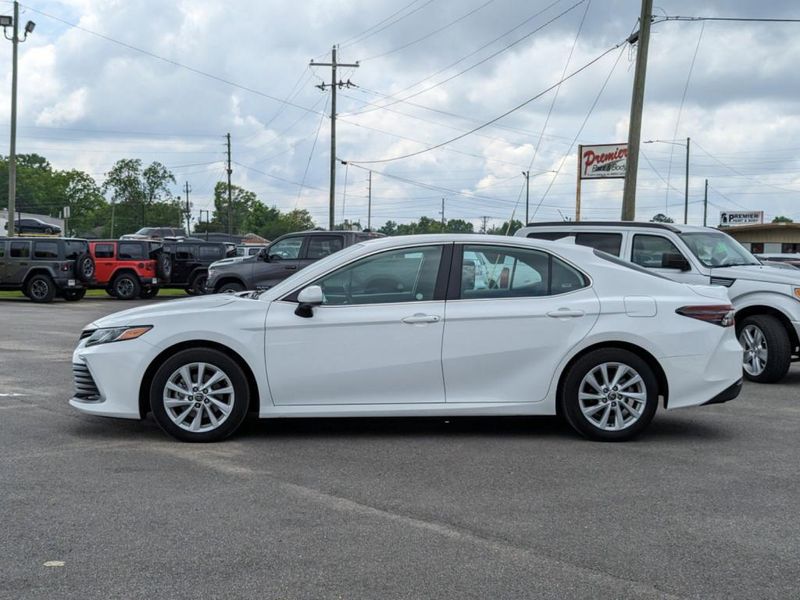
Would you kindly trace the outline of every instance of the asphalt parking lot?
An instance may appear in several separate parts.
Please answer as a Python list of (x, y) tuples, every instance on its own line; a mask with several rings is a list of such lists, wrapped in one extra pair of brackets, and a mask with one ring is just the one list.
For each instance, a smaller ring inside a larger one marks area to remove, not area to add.
[(0, 598), (459, 598), (797, 598), (800, 592), (800, 366), (781, 385), (746, 385), (741, 397), (728, 404), (658, 414), (647, 434), (635, 442), (615, 445), (584, 442), (556, 418), (308, 420), (252, 422), (235, 439), (216, 445), (185, 445), (167, 438), (151, 419), (141, 422), (111, 420), (81, 415), (66, 404), (71, 390), (70, 355), (82, 326), (99, 316), (138, 304), (102, 299), (40, 306), (23, 299), (0, 301)]

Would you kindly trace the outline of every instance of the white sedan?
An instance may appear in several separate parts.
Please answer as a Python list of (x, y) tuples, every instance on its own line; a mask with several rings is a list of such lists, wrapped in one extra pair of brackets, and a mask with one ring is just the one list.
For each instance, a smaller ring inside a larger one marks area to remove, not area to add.
[(69, 404), (87, 414), (140, 419), (150, 412), (168, 434), (185, 441), (217, 441), (235, 433), (249, 412), (262, 417), (563, 415), (578, 432), (592, 439), (616, 441), (632, 438), (650, 423), (660, 401), (667, 410), (735, 399), (741, 387), (742, 350), (735, 336), (731, 309), (725, 288), (679, 284), (589, 248), (513, 237), (466, 235), (430, 235), (374, 239), (351, 247), (315, 263), (267, 291), (216, 295), (161, 303), (119, 312), (88, 325), (72, 357), (76, 390)]

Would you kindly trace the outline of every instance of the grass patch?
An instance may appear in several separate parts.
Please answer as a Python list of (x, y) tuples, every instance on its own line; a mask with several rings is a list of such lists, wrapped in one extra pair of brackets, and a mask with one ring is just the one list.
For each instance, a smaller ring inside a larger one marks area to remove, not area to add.
[[(176, 288), (161, 288), (156, 298), (165, 297), (190, 297), (185, 291), (184, 289)], [(113, 299), (103, 289), (97, 289), (93, 290), (87, 290), (86, 298), (104, 298)], [(24, 294), (20, 291), (0, 291), (0, 298), (24, 298)]]

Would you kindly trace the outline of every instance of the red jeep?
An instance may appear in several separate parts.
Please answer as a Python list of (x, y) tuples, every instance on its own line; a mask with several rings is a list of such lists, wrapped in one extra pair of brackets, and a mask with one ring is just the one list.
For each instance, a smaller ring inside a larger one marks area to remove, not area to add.
[(108, 294), (119, 299), (128, 300), (136, 298), (152, 298), (158, 293), (160, 285), (169, 281), (172, 266), (170, 254), (162, 251), (161, 243), (144, 240), (90, 240), (90, 252), (95, 261), (95, 288), (105, 289)]

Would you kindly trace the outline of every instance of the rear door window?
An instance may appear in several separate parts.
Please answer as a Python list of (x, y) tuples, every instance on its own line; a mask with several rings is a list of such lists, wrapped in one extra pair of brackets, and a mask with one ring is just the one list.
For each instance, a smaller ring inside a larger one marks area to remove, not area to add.
[(318, 260), (342, 249), (343, 245), (343, 239), (339, 236), (310, 236), (305, 257), (310, 260)]
[(30, 242), (11, 242), (10, 247), (10, 258), (30, 258)]
[(114, 244), (95, 244), (95, 257), (98, 258), (108, 259), (114, 257)]
[(598, 232), (575, 233), (575, 244), (590, 247), (607, 253), (616, 256), (620, 256), (622, 243), (622, 233)]
[(194, 260), (198, 253), (198, 247), (193, 245), (189, 245), (180, 243), (176, 245), (175, 255), (177, 260), (182, 260), (187, 261)]
[(38, 241), (34, 243), (34, 258), (39, 259), (58, 259), (58, 243), (51, 241), (46, 242), (44, 241)]
[(118, 258), (121, 260), (142, 260), (145, 258), (142, 245), (138, 243), (124, 243), (120, 242), (118, 250)]

